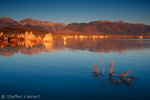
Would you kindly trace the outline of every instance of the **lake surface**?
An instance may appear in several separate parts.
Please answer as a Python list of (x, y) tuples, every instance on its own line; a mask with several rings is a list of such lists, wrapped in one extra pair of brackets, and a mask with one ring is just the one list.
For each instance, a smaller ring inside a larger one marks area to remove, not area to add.
[[(0, 45), (0, 95), (36, 95), (40, 95), (40, 100), (149, 100), (150, 96), (150, 39), (113, 39), (66, 39), (66, 42), (62, 39), (56, 39), (52, 42), (47, 42), (42, 44), (38, 43), (33, 43), (28, 41), (24, 42)], [(110, 62), (114, 62), (113, 71), (114, 75), (110, 75), (111, 71)], [(120, 75), (123, 73), (130, 74), (124, 78), (120, 78)], [(95, 71), (99, 69), (101, 73), (104, 71), (103, 75)], [(93, 69), (94, 65), (98, 65), (98, 69)], [(15, 98), (11, 100), (19, 100)], [(128, 73), (125, 71), (129, 71), (131, 73)], [(38, 100), (37, 98), (33, 100)], [(7, 97), (4, 99), (8, 99)]]

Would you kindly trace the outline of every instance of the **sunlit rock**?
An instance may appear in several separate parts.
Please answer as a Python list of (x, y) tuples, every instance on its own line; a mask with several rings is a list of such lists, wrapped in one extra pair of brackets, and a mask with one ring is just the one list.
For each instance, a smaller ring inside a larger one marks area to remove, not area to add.
[(42, 41), (42, 39), (39, 35), (38, 38), (35, 40), (39, 41)]
[(14, 33), (13, 35), (12, 33), (11, 37), (15, 37)]
[(84, 35), (80, 35), (79, 38), (84, 38)]
[(77, 34), (76, 36), (75, 34), (75, 38), (78, 38)]
[(11, 37), (9, 41), (10, 42), (15, 42), (16, 40), (16, 38)]
[(44, 42), (47, 42), (52, 41), (52, 34), (50, 32), (48, 35), (47, 33), (43, 39)]
[(29, 34), (26, 30), (25, 35), (25, 39), (29, 39)]
[(143, 36), (139, 36), (140, 39), (143, 39)]
[(3, 40), (8, 41), (8, 38), (6, 37), (3, 38), (5, 39)]
[(96, 38), (96, 36), (94, 34), (92, 38)]
[(1, 32), (0, 35), (0, 37), (3, 37), (3, 32)]
[(36, 40), (36, 36), (31, 32), (30, 33), (26, 32), (25, 33), (24, 39), (25, 38), (27, 40), (31, 40), (32, 41)]

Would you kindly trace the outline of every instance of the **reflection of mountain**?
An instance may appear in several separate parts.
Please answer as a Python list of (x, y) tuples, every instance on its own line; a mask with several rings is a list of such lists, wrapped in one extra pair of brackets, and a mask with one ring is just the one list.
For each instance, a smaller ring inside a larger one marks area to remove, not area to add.
[(145, 48), (150, 48), (150, 41), (146, 40), (135, 40), (117, 39), (65, 39), (67, 40), (60, 39), (56, 39), (52, 42), (37, 43), (29, 41), (24, 41), (16, 43), (0, 44), (0, 55), (5, 56), (11, 56), (15, 53), (21, 53), (29, 55), (35, 54), (39, 54), (41, 52), (50, 52), (55, 51), (64, 50), (67, 48), (70, 50), (88, 50), (94, 52), (122, 52), (128, 50), (141, 50)]
[(73, 50), (76, 49), (85, 50), (89, 50), (95, 52), (110, 52), (114, 51), (117, 52), (121, 52), (127, 50), (137, 49), (141, 49), (145, 48), (145, 46), (149, 48), (150, 46), (150, 42), (149, 44), (145, 44), (144, 40), (138, 41), (137, 39), (137, 41), (121, 39), (82, 39), (82, 40), (80, 39), (76, 40), (68, 39), (66, 45), (67, 43), (67, 48), (69, 48)]
[[(57, 51), (58, 48), (53, 47), (53, 43), (51, 42), (43, 42), (43, 44), (39, 43), (37, 43), (29, 41), (22, 41), (24, 42), (13, 43), (7, 44), (3, 44), (5, 45), (0, 44), (0, 55), (5, 56), (11, 56), (15, 53), (21, 53), (29, 55), (36, 54), (40, 54), (42, 52), (48, 52)], [(62, 47), (58, 50), (64, 49), (66, 48)]]

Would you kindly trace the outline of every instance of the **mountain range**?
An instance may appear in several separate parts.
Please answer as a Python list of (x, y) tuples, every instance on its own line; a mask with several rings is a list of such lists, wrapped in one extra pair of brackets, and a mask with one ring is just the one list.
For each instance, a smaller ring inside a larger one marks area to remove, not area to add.
[(72, 23), (67, 25), (63, 23), (56, 22), (42, 21), (34, 19), (27, 18), (20, 21), (16, 21), (8, 17), (1, 17), (0, 20), (0, 32), (3, 32), (8, 34), (13, 33), (17, 34), (22, 33), (23, 33), (26, 31), (31, 31), (36, 34), (43, 34), (49, 32), (53, 33), (54, 34), (95, 34), (112, 35), (137, 35), (150, 36), (150, 25), (138, 24), (127, 23), (123, 21), (114, 21), (104, 20), (92, 21), (88, 23)]

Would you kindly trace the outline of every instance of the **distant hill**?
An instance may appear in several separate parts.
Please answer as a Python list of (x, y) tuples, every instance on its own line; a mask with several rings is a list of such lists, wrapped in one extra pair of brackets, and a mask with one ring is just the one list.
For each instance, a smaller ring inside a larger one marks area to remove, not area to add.
[(94, 21), (87, 23), (72, 23), (67, 25), (63, 23), (54, 22), (35, 20), (37, 19), (32, 19), (28, 18), (20, 21), (16, 21), (8, 17), (1, 17), (0, 20), (0, 32), (2, 31), (5, 33), (17, 33), (15, 34), (23, 33), (26, 31), (31, 31), (36, 34), (44, 34), (50, 32), (51, 32), (54, 34), (95, 34), (112, 35), (122, 35), (120, 36), (127, 35), (139, 35), (150, 36), (150, 25), (138, 24), (127, 23), (122, 21), (115, 21), (113, 22), (108, 20), (104, 20)]
[(107, 21), (98, 20), (100, 21), (95, 21), (87, 23), (73, 23), (68, 25), (61, 30), (62, 32), (66, 30), (71, 30), (75, 32), (86, 34), (103, 34), (118, 35), (150, 35), (150, 26), (142, 24), (132, 24), (121, 21), (117, 21), (113, 22), (109, 21), (105, 20)]
[(17, 23), (24, 26), (25, 26), (29, 28), (40, 29), (51, 31), (53, 31), (61, 29), (61, 28), (67, 26), (63, 23), (52, 22), (46, 21), (42, 21), (34, 19), (27, 18), (27, 19), (22, 20)]
[(56, 30), (60, 29), (65, 26), (67, 26), (63, 23), (51, 22), (46, 21), (42, 21), (28, 18), (20, 21), (16, 21), (8, 17), (1, 17), (0, 20), (0, 32), (5, 32), (3, 33), (9, 35), (13, 33), (14, 34), (21, 34), (27, 32), (25, 31), (30, 31), (28, 32), (32, 31), (33, 33), (37, 35), (41, 35), (45, 34), (49, 32), (52, 32)]
[(5, 27), (17, 25), (18, 23), (12, 19), (8, 17), (1, 17), (0, 20), (0, 27)]

